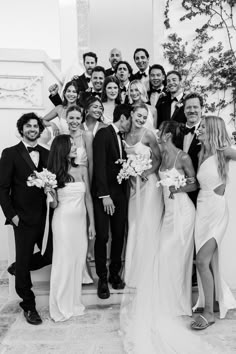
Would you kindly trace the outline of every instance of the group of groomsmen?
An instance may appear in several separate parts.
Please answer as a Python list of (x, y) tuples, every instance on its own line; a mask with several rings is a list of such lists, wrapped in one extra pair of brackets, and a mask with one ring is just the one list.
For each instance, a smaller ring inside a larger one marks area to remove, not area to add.
[[(118, 173), (119, 166), (114, 170), (114, 162), (120, 157), (119, 140), (119, 133), (128, 131), (130, 124), (130, 108), (126, 103), (130, 82), (135, 79), (140, 80), (147, 88), (149, 103), (157, 109), (158, 114), (157, 129), (163, 121), (173, 119), (182, 124), (183, 134), (179, 142), (179, 147), (189, 154), (192, 160), (195, 170), (197, 170), (200, 147), (196, 134), (201, 120), (203, 101), (201, 96), (196, 93), (190, 93), (184, 97), (181, 74), (174, 70), (166, 74), (164, 69), (160, 64), (149, 65), (149, 52), (143, 48), (137, 48), (134, 53), (134, 60), (139, 70), (133, 75), (131, 65), (126, 61), (122, 60), (121, 52), (117, 49), (111, 49), (109, 60), (112, 66), (106, 70), (102, 67), (97, 65), (97, 57), (95, 53), (89, 52), (83, 55), (85, 71), (82, 75), (73, 78), (77, 83), (82, 101), (90, 95), (101, 96), (105, 76), (116, 75), (119, 81), (120, 89), (123, 94), (123, 101), (121, 105), (116, 107), (114, 113), (114, 122), (109, 126), (99, 130), (94, 139), (94, 180), (105, 175), (106, 168), (108, 178), (115, 180)], [(17, 121), (17, 128), (23, 139), (20, 143), (3, 151), (0, 161), (0, 169), (5, 172), (0, 175), (0, 203), (8, 223), (12, 225), (14, 229), (16, 249), (16, 261), (8, 269), (9, 273), (16, 276), (16, 290), (19, 296), (23, 299), (20, 305), (24, 311), (24, 315), (27, 321), (32, 324), (40, 324), (42, 321), (35, 307), (35, 300), (30, 275), (30, 270), (35, 270), (51, 263), (52, 246), (50, 242), (43, 257), (39, 252), (33, 255), (35, 243), (41, 248), (46, 209), (45, 196), (43, 190), (27, 187), (26, 181), (34, 169), (40, 170), (47, 165), (48, 151), (36, 143), (43, 129), (42, 121), (33, 113), (26, 113)], [(102, 230), (96, 229), (96, 240), (102, 239), (95, 245), (95, 252), (97, 247), (97, 259), (95, 254), (96, 268), (99, 277), (98, 288), (98, 296), (104, 299), (110, 296), (107, 280), (106, 257), (106, 247), (108, 236), (108, 219), (111, 219), (112, 213), (108, 211), (114, 201), (116, 208), (116, 214), (120, 196), (124, 193), (116, 182), (114, 191), (104, 188), (104, 183), (100, 184), (95, 193), (99, 197), (94, 199), (95, 217), (95, 223), (100, 224)], [(113, 288), (119, 289), (125, 286), (119, 275), (121, 265), (122, 239), (118, 246), (115, 240), (111, 250), (110, 276), (109, 280)], [(53, 85), (49, 88), (51, 101), (56, 105), (61, 103), (57, 85)], [(100, 151), (104, 141), (109, 141), (108, 154), (111, 161), (106, 160), (103, 167)], [(112, 233), (117, 233), (121, 221), (113, 217), (114, 226), (111, 222)], [(196, 205), (196, 192), (189, 195)], [(123, 225), (118, 233), (125, 234)], [(99, 159), (99, 163), (96, 169), (96, 163)], [(126, 217), (123, 212), (122, 219)]]

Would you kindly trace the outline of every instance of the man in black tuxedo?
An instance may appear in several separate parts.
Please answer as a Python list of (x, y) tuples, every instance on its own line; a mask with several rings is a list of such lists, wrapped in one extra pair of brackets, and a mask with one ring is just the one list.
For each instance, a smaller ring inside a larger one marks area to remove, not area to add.
[(24, 316), (29, 323), (36, 325), (43, 322), (36, 310), (35, 303), (35, 297), (33, 292), (30, 274), (30, 270), (35, 270), (45, 266), (51, 263), (52, 249), (52, 243), (48, 243), (46, 251), (42, 257), (40, 252), (33, 254), (35, 244), (41, 249), (45, 223), (46, 213), (46, 197), (43, 189), (27, 186), (27, 180), (34, 170), (40, 171), (47, 166), (48, 150), (37, 144), (37, 140), (44, 128), (40, 118), (34, 113), (28, 113), (23, 115), (17, 122), (17, 128), (23, 139), (17, 145), (4, 149), (0, 161), (0, 204), (6, 217), (6, 224), (11, 224), (14, 230), (16, 254), (16, 261), (11, 267), (11, 274), (15, 274), (15, 285), (17, 294), (23, 299), (20, 305), (24, 311)]
[(132, 77), (132, 68), (130, 64), (126, 61), (119, 61), (115, 69), (115, 74), (119, 81), (120, 90), (121, 96), (121, 102), (127, 104), (129, 103), (129, 99), (128, 95), (130, 83), (130, 77)]
[[(200, 125), (202, 113), (203, 103), (203, 98), (197, 93), (193, 92), (185, 96), (184, 103), (184, 113), (186, 117), (187, 121), (185, 125), (184, 134), (183, 134), (180, 148), (185, 152), (188, 153), (191, 158), (196, 174), (198, 169), (199, 154), (201, 147), (201, 145), (197, 138), (196, 132)], [(196, 207), (196, 203), (198, 191), (199, 190), (189, 193), (189, 196), (192, 200)]]
[(147, 50), (143, 48), (137, 48), (134, 52), (133, 59), (134, 57), (134, 61), (139, 70), (139, 71), (134, 74), (131, 79), (131, 81), (136, 80), (140, 80), (145, 86), (148, 92), (150, 88), (149, 85), (149, 54)]
[[(92, 72), (96, 65), (97, 65), (97, 61), (98, 59), (96, 54), (92, 52), (88, 52), (83, 54), (83, 61), (85, 69), (85, 71), (82, 75), (78, 76), (75, 76), (71, 79), (75, 81), (78, 87), (78, 92), (83, 92), (89, 89), (92, 89), (93, 86), (91, 80)], [(49, 98), (54, 105), (56, 106), (62, 104), (62, 102), (61, 98), (58, 93), (60, 87), (56, 84), (49, 86), (49, 91), (50, 93)]]
[(180, 123), (186, 123), (186, 118), (184, 113), (183, 100), (184, 100), (182, 86), (182, 79), (181, 74), (177, 71), (174, 70), (167, 73), (167, 88), (168, 94), (160, 99), (157, 109), (158, 116), (157, 127), (159, 127), (162, 122), (168, 120), (174, 120)]
[(106, 69), (106, 77), (109, 76), (114, 75), (115, 73), (115, 68), (118, 62), (122, 60), (122, 55), (120, 50), (116, 48), (114, 48), (110, 51), (110, 55), (109, 60), (112, 68)]
[(166, 89), (166, 74), (164, 69), (162, 65), (156, 64), (155, 64), (150, 67), (149, 72), (149, 83), (150, 89), (148, 92), (148, 96), (150, 104), (157, 109), (160, 103), (160, 98), (165, 96), (167, 94)]
[(92, 71), (91, 79), (92, 87), (83, 92), (80, 92), (79, 102), (80, 106), (84, 107), (85, 103), (86, 100), (91, 96), (95, 96), (101, 98), (102, 91), (105, 78), (105, 71), (104, 67), (100, 66), (96, 66)]
[(107, 244), (109, 236), (109, 221), (110, 223), (112, 237), (110, 254), (109, 277), (109, 281), (114, 289), (122, 289), (124, 284), (120, 277), (119, 273), (121, 268), (121, 256), (124, 242), (125, 226), (127, 218), (127, 206), (126, 183), (118, 183), (117, 178), (121, 165), (116, 163), (117, 159), (126, 157), (122, 143), (120, 134), (129, 131), (131, 123), (130, 113), (132, 108), (128, 105), (122, 104), (117, 106), (114, 111), (114, 119), (112, 124), (105, 128), (100, 129), (95, 136), (93, 144), (94, 172), (92, 186), (92, 192), (94, 205), (95, 225), (96, 230), (95, 251), (95, 257), (96, 271), (99, 278), (97, 293), (99, 298), (104, 299), (108, 298), (110, 295), (107, 278), (107, 268), (106, 264), (107, 258)]

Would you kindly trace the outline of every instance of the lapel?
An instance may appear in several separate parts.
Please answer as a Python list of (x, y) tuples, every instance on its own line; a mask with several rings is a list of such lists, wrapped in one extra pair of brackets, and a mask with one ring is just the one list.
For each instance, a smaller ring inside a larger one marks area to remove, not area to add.
[[(174, 119), (175, 117), (183, 106), (183, 96), (180, 101), (177, 102), (174, 113), (173, 114), (171, 117), (171, 119)], [(181, 106), (178, 105), (182, 104), (181, 105)]]
[(85, 74), (82, 74), (81, 77), (81, 79), (85, 88), (85, 90), (88, 89), (89, 85), (88, 87), (88, 83), (86, 79)]
[(195, 150), (198, 151), (198, 150), (200, 151), (201, 146), (200, 144), (198, 145), (199, 142), (196, 135), (195, 133), (191, 143), (189, 147), (188, 153)]
[(30, 156), (24, 144), (22, 143), (24, 142), (20, 142), (16, 147), (16, 148), (20, 154), (27, 164), (32, 170), (33, 171), (37, 169)]
[(118, 141), (117, 135), (112, 125), (109, 125), (108, 128), (110, 131), (113, 139), (115, 143), (114, 145), (117, 156), (116, 160), (117, 158), (117, 161), (120, 157), (120, 153)]

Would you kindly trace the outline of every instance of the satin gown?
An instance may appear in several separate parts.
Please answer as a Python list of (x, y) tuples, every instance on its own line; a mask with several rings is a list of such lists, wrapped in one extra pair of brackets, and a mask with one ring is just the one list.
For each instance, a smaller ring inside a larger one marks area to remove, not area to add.
[[(128, 209), (128, 233), (125, 260), (125, 284), (130, 287), (135, 287), (138, 276), (139, 278), (140, 271), (143, 271), (143, 263), (147, 260), (152, 249), (155, 247), (156, 241), (160, 234), (160, 229), (163, 212), (163, 201), (161, 189), (157, 189), (156, 186), (158, 179), (155, 173), (153, 173), (148, 176), (148, 180), (142, 183), (139, 179), (140, 187), (134, 180), (131, 188)], [(142, 143), (143, 136), (139, 142), (132, 146), (128, 145), (125, 141), (125, 149), (127, 154), (139, 154), (150, 158), (151, 154), (151, 149)]]
[[(197, 177), (200, 184), (200, 190), (197, 201), (197, 210), (195, 228), (195, 236), (196, 252), (197, 254), (205, 243), (212, 238), (214, 238), (217, 244), (217, 248), (213, 256), (212, 263), (215, 285), (215, 295), (216, 299), (219, 303), (220, 311), (220, 318), (224, 318), (228, 310), (231, 309), (236, 308), (236, 302), (232, 293), (222, 277), (221, 260), (220, 258), (221, 254), (221, 242), (225, 235), (228, 223), (229, 213), (225, 195), (219, 195), (214, 192), (214, 189), (223, 184), (217, 169), (217, 159), (215, 154), (206, 159), (201, 165), (198, 172)], [(199, 297), (194, 309), (198, 307), (204, 307), (205, 303), (204, 295), (201, 280), (198, 273)]]
[[(179, 315), (191, 315), (191, 281), (193, 245), (193, 232), (195, 213), (194, 205), (186, 193), (174, 193), (174, 199), (169, 198), (170, 193), (168, 187), (163, 187), (164, 197), (164, 218), (160, 236), (156, 237), (155, 246), (150, 250), (143, 263), (143, 270), (140, 269), (135, 291), (124, 293), (120, 313), (120, 327), (125, 353), (134, 354), (206, 354), (218, 353), (216, 349), (212, 347), (201, 338), (197, 337), (190, 328), (191, 319), (187, 317), (183, 318)], [(165, 178), (165, 171), (160, 171), (160, 179)], [(152, 207), (147, 204), (146, 209), (150, 212)], [(150, 222), (155, 225), (155, 219)], [(145, 236), (148, 237), (148, 229)]]
[[(53, 254), (50, 286), (49, 307), (51, 318), (55, 321), (64, 321), (73, 316), (83, 315), (84, 311), (84, 306), (81, 299), (82, 282), (89, 283), (93, 281), (88, 274), (86, 268), (86, 256), (88, 244), (87, 233), (87, 223), (85, 201), (85, 197), (86, 187), (84, 182), (75, 182), (71, 183), (67, 183), (65, 187), (58, 189), (58, 205), (54, 212), (52, 221), (53, 243)], [(80, 151), (81, 158), (84, 157), (83, 151)]]

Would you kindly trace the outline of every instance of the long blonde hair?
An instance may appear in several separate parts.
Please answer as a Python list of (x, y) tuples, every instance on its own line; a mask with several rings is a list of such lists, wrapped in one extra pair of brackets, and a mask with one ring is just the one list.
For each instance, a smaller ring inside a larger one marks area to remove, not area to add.
[[(219, 175), (224, 183), (226, 182), (227, 178), (227, 161), (225, 157), (224, 151), (227, 147), (231, 145), (231, 142), (227, 132), (224, 120), (220, 117), (214, 116), (205, 116), (206, 138), (207, 143), (210, 149), (210, 154), (216, 155), (217, 159), (218, 171)], [(202, 162), (205, 150), (205, 145), (203, 144), (200, 152), (199, 161), (199, 167)]]

